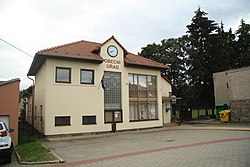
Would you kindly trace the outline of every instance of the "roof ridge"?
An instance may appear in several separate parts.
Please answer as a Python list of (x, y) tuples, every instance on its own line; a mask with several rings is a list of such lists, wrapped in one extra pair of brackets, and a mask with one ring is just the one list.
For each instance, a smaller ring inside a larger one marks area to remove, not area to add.
[(69, 43), (56, 46), (49, 48), (43, 49), (37, 52), (40, 53), (47, 51), (50, 51), (54, 49), (62, 48), (63, 47), (72, 45), (83, 42), (92, 43), (102, 45), (99, 43), (85, 40), (81, 40), (79, 41), (71, 42)]

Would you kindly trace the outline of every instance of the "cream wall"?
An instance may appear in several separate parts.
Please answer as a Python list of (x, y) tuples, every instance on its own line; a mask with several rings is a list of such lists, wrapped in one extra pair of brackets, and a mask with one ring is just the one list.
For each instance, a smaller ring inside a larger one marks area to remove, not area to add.
[(229, 79), (229, 96), (230, 100), (241, 100), (250, 99), (250, 90), (249, 92), (250, 86), (250, 67), (245, 67), (247, 68), (244, 68), (232, 70), (227, 71), (228, 81)]
[(213, 74), (214, 88), (215, 104), (229, 104), (229, 88), (227, 87), (227, 83), (229, 86), (229, 82), (227, 74), (225, 71), (216, 73)]
[[(34, 127), (38, 130), (44, 133), (45, 133), (45, 129), (44, 126), (46, 118), (45, 116), (46, 102), (46, 81), (48, 77), (47, 74), (47, 61), (45, 61), (42, 65), (38, 72), (37, 72), (35, 80), (35, 92), (34, 99), (35, 103), (34, 104)], [(41, 111), (41, 107), (42, 105), (42, 110), (44, 111)], [(29, 115), (32, 116), (32, 112)], [(32, 98), (32, 96), (29, 97)], [(31, 108), (31, 111), (33, 110)], [(32, 103), (31, 106), (32, 107)], [(42, 116), (42, 120), (41, 118)]]
[[(164, 104), (163, 102), (162, 114), (163, 112), (163, 122), (164, 124), (169, 123), (171, 123), (171, 112), (173, 111), (169, 110), (167, 111), (169, 112), (166, 112), (166, 108), (171, 108), (170, 100), (163, 100)], [(170, 84), (163, 78), (161, 76), (161, 89), (160, 91), (162, 92), (162, 96), (167, 97), (169, 97), (169, 92), (172, 92), (172, 88)]]
[[(103, 113), (104, 103), (103, 98), (104, 96), (102, 87), (100, 84), (103, 72), (98, 64), (92, 64), (81, 62), (70, 61), (56, 60), (47, 60), (48, 64), (47, 69), (48, 69), (47, 82), (46, 110), (46, 135), (62, 134), (67, 133), (79, 133), (88, 132), (109, 131), (111, 128), (111, 126), (107, 124), (103, 125), (104, 119), (104, 111)], [(55, 83), (55, 73), (56, 67), (67, 67), (71, 68), (71, 84), (63, 83)], [(89, 69), (94, 70), (94, 85), (80, 84), (80, 69)], [(55, 116), (71, 116), (71, 126), (59, 126), (55, 127)], [(96, 115), (97, 125), (82, 125), (82, 115)]]
[[(104, 91), (100, 83), (103, 75), (104, 71), (121, 72), (122, 105), (123, 117), (123, 123), (117, 123), (117, 130), (133, 129), (142, 128), (157, 127), (163, 125), (162, 114), (162, 94), (161, 75), (159, 70), (134, 68), (124, 66), (123, 54), (124, 54), (122, 49), (114, 40), (110, 40), (101, 47), (100, 55), (105, 59), (110, 59), (120, 61), (119, 68), (117, 69), (108, 68), (107, 63), (97, 64), (73, 61), (58, 60), (48, 59), (36, 75), (36, 105), (43, 104), (45, 113), (45, 128), (44, 135), (50, 135), (96, 132), (111, 131), (111, 124), (104, 124)], [(148, 75), (153, 75), (157, 76), (157, 88), (158, 114), (159, 120), (133, 122), (129, 122), (129, 91), (128, 74), (130, 73)], [(55, 73), (56, 67), (66, 67), (71, 68), (71, 84), (63, 83), (55, 83)], [(94, 70), (94, 85), (80, 84), (80, 69), (89, 69)], [(71, 116), (71, 126), (55, 126), (55, 116)], [(97, 125), (82, 125), (82, 116), (88, 116), (91, 115), (96, 115)], [(118, 55), (116, 58), (112, 58), (107, 55), (107, 49), (109, 45), (115, 45), (118, 49)]]

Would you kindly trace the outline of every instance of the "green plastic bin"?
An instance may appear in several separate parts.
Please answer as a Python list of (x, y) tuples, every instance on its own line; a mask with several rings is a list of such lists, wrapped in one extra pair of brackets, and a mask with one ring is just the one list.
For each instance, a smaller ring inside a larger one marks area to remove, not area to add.
[(226, 104), (216, 104), (216, 119), (219, 120), (220, 120), (220, 116), (219, 112), (225, 110), (229, 109), (228, 108), (228, 105)]

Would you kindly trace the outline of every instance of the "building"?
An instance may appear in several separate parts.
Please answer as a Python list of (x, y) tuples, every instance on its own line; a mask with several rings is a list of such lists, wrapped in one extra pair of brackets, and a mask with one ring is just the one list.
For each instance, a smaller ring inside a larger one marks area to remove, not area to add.
[[(122, 130), (158, 127), (163, 126), (163, 123), (170, 123), (170, 119), (171, 111), (165, 109), (170, 107), (170, 99), (161, 97), (168, 97), (171, 91), (171, 82), (161, 76), (161, 70), (165, 70), (169, 67), (162, 64), (131, 53), (129, 53), (113, 36), (103, 43), (98, 43), (86, 41), (79, 41), (39, 51), (35, 56), (28, 73), (29, 76), (35, 76), (34, 99), (34, 111), (33, 116), (34, 120), (34, 124), (40, 124), (39, 130), (46, 136), (50, 136), (68, 134), (74, 134), (117, 131)], [(32, 116), (32, 109), (27, 108), (28, 116)]]
[(18, 143), (18, 123), (19, 103), (19, 87), (20, 79), (11, 79), (13, 80), (4, 81), (0, 81), (0, 120), (4, 121), (8, 128), (12, 128), (15, 130), (14, 131), (11, 135), (13, 142), (14, 145), (16, 146)]
[(232, 120), (237, 121), (249, 121), (250, 119), (250, 67), (246, 67), (244, 68), (236, 69), (215, 73), (213, 74), (214, 84), (215, 103), (220, 104), (224, 103), (229, 105), (232, 110)]

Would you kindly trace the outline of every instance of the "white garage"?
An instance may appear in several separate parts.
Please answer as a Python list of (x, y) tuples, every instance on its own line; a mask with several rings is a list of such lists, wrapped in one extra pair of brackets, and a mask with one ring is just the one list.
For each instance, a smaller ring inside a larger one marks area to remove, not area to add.
[(9, 130), (10, 121), (9, 120), (9, 116), (4, 115), (0, 115), (0, 121), (6, 122), (5, 123)]

